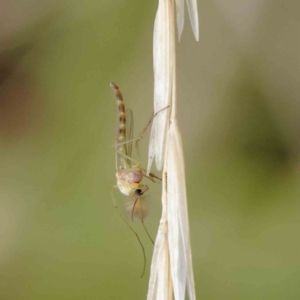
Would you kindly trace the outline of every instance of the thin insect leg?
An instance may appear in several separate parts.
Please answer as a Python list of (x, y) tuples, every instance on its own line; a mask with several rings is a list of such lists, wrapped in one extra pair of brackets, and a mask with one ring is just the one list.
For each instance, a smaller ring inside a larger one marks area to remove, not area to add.
[(122, 141), (122, 142), (115, 144), (118, 146), (124, 145), (130, 143), (134, 141), (136, 141), (136, 145), (140, 139), (142, 139), (145, 133), (151, 124), (154, 118), (161, 112), (166, 109), (170, 107), (171, 106), (168, 106), (164, 108), (155, 113), (155, 114), (153, 113), (150, 119), (145, 127), (141, 133), (141, 134), (136, 137), (126, 141)]
[(138, 143), (138, 141), (142, 138), (143, 138), (144, 135), (147, 130), (151, 124), (154, 118), (160, 113), (166, 109), (170, 107), (171, 106), (167, 106), (163, 108), (157, 112), (152, 114), (152, 115), (149, 121), (148, 122), (148, 123), (141, 133), (136, 139), (135, 137), (136, 141), (136, 147)]
[(136, 204), (138, 200), (138, 197), (137, 197), (134, 203), (132, 210), (131, 217), (132, 221), (134, 221), (133, 218), (134, 211)]
[(154, 183), (161, 183), (157, 181), (156, 181), (152, 178), (151, 177), (146, 175), (147, 174), (142, 173), (144, 174), (142, 175), (150, 180)]
[(141, 134), (136, 138), (135, 137), (136, 142), (135, 140), (135, 146), (138, 156), (140, 156), (139, 146), (139, 142), (143, 137), (145, 133), (150, 126), (153, 121), (154, 118), (161, 112), (166, 109), (170, 107), (171, 106), (168, 106), (164, 108), (155, 113), (153, 113), (145, 128), (143, 130)]
[(120, 212), (117, 205), (116, 201), (114, 197), (113, 188), (119, 188), (116, 186), (112, 186), (110, 190), (111, 191), (111, 195), (114, 206), (117, 210), (119, 214), (123, 220), (136, 237), (137, 238), (140, 245), (142, 249), (144, 262), (143, 266), (143, 270), (142, 273), (141, 278), (143, 277), (145, 273), (146, 263), (146, 255), (144, 247), (138, 235), (135, 231), (129, 224), (124, 217)]
[(152, 243), (153, 245), (154, 243), (154, 242), (147, 229), (144, 223), (143, 212), (143, 210), (141, 206), (140, 201), (139, 203), (141, 211), (141, 221), (145, 231)]
[[(120, 146), (131, 143), (134, 141), (136, 141), (142, 138), (144, 136), (140, 136), (133, 138), (129, 140), (122, 142), (116, 144), (116, 146)], [(149, 126), (148, 124), (147, 126)]]
[(162, 179), (154, 174), (150, 172), (149, 175), (151, 178), (155, 178), (159, 180), (160, 181), (162, 181)]
[(134, 159), (124, 153), (120, 151), (116, 150), (117, 153), (127, 159), (137, 164), (138, 165), (140, 165), (140, 163)]
[[(159, 183), (163, 180), (162, 179), (152, 173), (149, 173), (149, 176), (144, 173), (143, 172), (144, 177), (148, 178), (150, 180), (155, 183)], [(153, 178), (157, 179), (159, 181), (155, 181)]]
[(155, 183), (159, 183), (157, 182), (152, 178), (158, 179), (161, 183), (162, 179), (161, 178), (150, 172), (148, 176), (146, 173), (146, 170), (143, 168), (141, 168), (142, 171), (144, 176), (149, 179)]
[(118, 165), (118, 153), (119, 152), (115, 151), (115, 166), (116, 170), (117, 170), (119, 166)]
[(145, 231), (152, 243), (154, 246), (154, 242), (146, 227), (142, 219), (142, 224)]

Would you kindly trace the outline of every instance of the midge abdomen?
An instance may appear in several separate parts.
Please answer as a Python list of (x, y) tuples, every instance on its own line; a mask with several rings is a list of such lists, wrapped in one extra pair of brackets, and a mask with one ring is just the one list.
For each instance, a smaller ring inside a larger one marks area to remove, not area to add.
[(126, 118), (125, 105), (124, 103), (122, 94), (119, 88), (115, 83), (111, 82), (110, 81), (110, 86), (115, 90), (116, 94), (118, 108), (119, 114), (119, 126), (118, 141), (121, 142), (125, 141), (126, 139)]

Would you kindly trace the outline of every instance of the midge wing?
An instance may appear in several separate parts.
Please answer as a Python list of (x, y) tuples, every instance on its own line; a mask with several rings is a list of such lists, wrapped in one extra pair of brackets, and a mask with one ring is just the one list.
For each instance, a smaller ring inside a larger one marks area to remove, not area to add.
[[(127, 153), (126, 153), (128, 157), (132, 157), (132, 147), (133, 143), (134, 125), (134, 119), (132, 110), (128, 108), (127, 110), (126, 108), (126, 141)], [(132, 160), (127, 159), (127, 163), (130, 168), (132, 164)]]

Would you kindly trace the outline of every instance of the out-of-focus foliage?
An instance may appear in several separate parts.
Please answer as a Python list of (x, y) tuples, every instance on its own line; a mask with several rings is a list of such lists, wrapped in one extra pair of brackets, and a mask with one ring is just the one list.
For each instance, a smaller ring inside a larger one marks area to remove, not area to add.
[[(110, 186), (115, 185), (114, 170), (115, 100), (108, 84), (112, 79), (120, 85), (127, 103), (134, 111), (136, 132), (141, 131), (152, 112), (152, 31), (157, 2), (149, 1), (47, 1), (28, 0), (24, 1), (3, 1), (0, 5), (0, 144), (0, 299), (58, 300), (63, 299), (145, 299), (148, 278), (139, 279), (142, 268), (142, 255), (138, 243), (114, 209), (110, 197)], [(248, 1), (232, 3), (215, 0), (199, 3), (200, 17), (200, 43), (194, 42), (191, 30), (187, 23), (178, 50), (179, 116), (185, 148), (192, 246), (197, 294), (200, 299), (299, 299), (300, 244), (298, 240), (300, 203), (299, 156), (300, 109), (299, 98), (300, 58), (298, 1)], [(147, 223), (150, 233), (155, 235), (160, 213), (159, 185), (147, 183), (151, 189), (152, 214)], [(149, 261), (153, 247), (139, 224), (134, 224), (142, 238)], [(141, 159), (145, 166), (147, 139), (141, 142)], [(122, 208), (122, 196), (117, 194), (119, 205)]]

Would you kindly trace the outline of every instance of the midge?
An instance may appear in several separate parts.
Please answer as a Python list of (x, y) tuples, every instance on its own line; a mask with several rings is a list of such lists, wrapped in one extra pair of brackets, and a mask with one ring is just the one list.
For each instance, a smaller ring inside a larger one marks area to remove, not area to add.
[[(122, 194), (129, 196), (140, 196), (148, 190), (148, 186), (140, 184), (140, 183), (144, 176), (144, 173), (140, 166), (138, 162), (131, 158), (132, 145), (133, 139), (132, 140), (133, 130), (133, 115), (131, 110), (127, 109), (125, 112), (125, 107), (123, 97), (118, 87), (115, 83), (111, 82), (110, 86), (115, 90), (116, 94), (119, 116), (119, 123), (118, 138), (116, 144), (116, 170), (117, 186)], [(128, 128), (126, 128), (126, 112), (130, 118)], [(136, 164), (131, 167), (132, 162)], [(126, 135), (126, 131), (128, 134), (128, 140)]]
[[(115, 83), (111, 82), (110, 86), (115, 90), (116, 94), (119, 117), (119, 121), (118, 136), (117, 140), (115, 144), (116, 152), (116, 169), (117, 187), (119, 188), (120, 192), (127, 196), (134, 196), (138, 197), (144, 194), (148, 189), (147, 185), (140, 184), (144, 176), (152, 180), (152, 178), (159, 178), (151, 173), (148, 177), (145, 173), (145, 170), (141, 168), (140, 163), (135, 160), (131, 157), (132, 153), (132, 141), (142, 138), (142, 134), (137, 138), (133, 138), (133, 112), (129, 109), (125, 110), (125, 106), (124, 102), (123, 97), (119, 88)], [(133, 162), (135, 164), (132, 166)], [(151, 124), (152, 117), (150, 122)]]
[[(141, 167), (140, 163), (131, 157), (132, 153), (132, 145), (133, 141), (137, 141), (142, 138), (144, 133), (151, 123), (156, 114), (153, 115), (141, 135), (133, 139), (133, 112), (129, 109), (125, 110), (125, 106), (122, 94), (119, 88), (115, 83), (111, 82), (110, 84), (111, 88), (115, 91), (116, 95), (118, 110), (118, 116), (119, 120), (118, 125), (118, 135), (115, 144), (115, 172), (117, 183), (113, 188), (118, 188), (121, 193), (129, 197), (129, 200), (125, 206), (130, 214), (132, 220), (140, 220), (147, 234), (153, 243), (153, 241), (144, 224), (144, 220), (148, 213), (147, 204), (143, 198), (143, 195), (148, 191), (148, 186), (141, 183), (142, 179), (145, 177), (155, 182), (154, 178), (159, 180), (161, 179), (151, 173), (147, 176), (144, 169)], [(144, 276), (146, 260), (145, 251), (140, 239), (137, 234), (118, 210), (120, 215), (130, 229), (136, 236), (142, 248), (144, 259), (144, 264), (142, 276)], [(118, 208), (114, 197), (112, 192), (112, 197), (115, 208)]]

